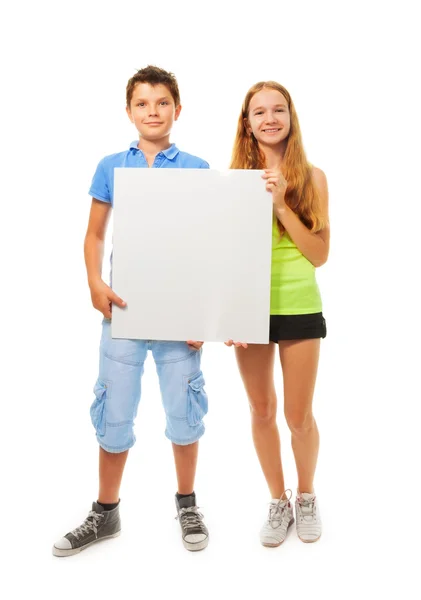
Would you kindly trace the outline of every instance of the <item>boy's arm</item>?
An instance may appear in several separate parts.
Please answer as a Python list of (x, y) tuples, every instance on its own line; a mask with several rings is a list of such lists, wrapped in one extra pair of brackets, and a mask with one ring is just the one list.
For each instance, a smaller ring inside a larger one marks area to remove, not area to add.
[(111, 212), (111, 204), (100, 201), (93, 198), (90, 213), (89, 220), (84, 245), (84, 253), (89, 287), (93, 283), (97, 282), (101, 280), (103, 256), (105, 234), (110, 216)]
[(114, 293), (112, 289), (102, 280), (102, 266), (105, 234), (111, 211), (111, 204), (97, 200), (93, 198), (84, 245), (84, 253), (87, 272), (88, 282), (90, 289), (93, 306), (98, 310), (103, 313), (104, 317), (111, 318), (111, 304), (114, 303), (122, 307), (127, 304)]

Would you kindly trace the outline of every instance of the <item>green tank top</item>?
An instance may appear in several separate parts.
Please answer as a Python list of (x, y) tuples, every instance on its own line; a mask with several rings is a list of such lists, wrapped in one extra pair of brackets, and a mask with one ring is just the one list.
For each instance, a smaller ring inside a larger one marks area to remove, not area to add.
[(277, 225), (274, 218), (272, 230), (272, 254), (270, 315), (288, 315), (317, 313), (322, 311), (322, 303), (319, 289), (316, 281), (315, 268), (303, 255), (285, 231), (281, 237)]

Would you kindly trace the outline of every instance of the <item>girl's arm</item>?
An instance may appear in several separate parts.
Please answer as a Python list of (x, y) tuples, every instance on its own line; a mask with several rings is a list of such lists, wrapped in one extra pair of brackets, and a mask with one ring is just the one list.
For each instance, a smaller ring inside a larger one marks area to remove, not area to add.
[[(329, 225), (317, 233), (313, 233), (301, 222), (299, 218), (286, 204), (284, 198), (287, 184), (281, 175), (266, 170), (264, 177), (269, 185), (268, 189), (272, 190), (274, 205), (274, 212), (277, 217), (285, 228), (289, 235), (303, 255), (316, 267), (323, 265), (327, 260), (329, 252), (330, 232)], [(326, 223), (329, 223), (328, 206), (328, 189), (326, 177), (323, 170), (313, 167), (313, 176), (319, 195), (323, 214)]]

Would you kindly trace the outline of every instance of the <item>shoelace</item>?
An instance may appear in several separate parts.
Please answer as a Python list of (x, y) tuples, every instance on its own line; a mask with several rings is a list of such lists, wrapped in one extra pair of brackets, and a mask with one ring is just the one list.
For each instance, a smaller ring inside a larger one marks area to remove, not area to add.
[(80, 535), (87, 534), (94, 530), (95, 537), (97, 537), (97, 530), (100, 520), (105, 517), (103, 514), (97, 513), (94, 511), (90, 511), (88, 515), (83, 524), (71, 532), (78, 540)]
[(298, 495), (297, 500), (297, 509), (298, 515), (301, 521), (304, 521), (305, 518), (308, 517), (312, 520), (316, 520), (315, 496), (310, 499), (306, 499)]
[[(268, 523), (274, 528), (279, 527), (282, 523), (284, 513), (288, 505), (288, 501), (280, 501), (276, 504), (270, 504)], [(279, 522), (274, 526), (274, 521)]]
[(204, 517), (198, 510), (197, 507), (187, 507), (181, 509), (179, 513), (176, 517), (176, 519), (179, 519), (182, 525), (183, 529), (188, 529), (198, 528), (203, 531), (203, 525), (202, 521)]
[[(277, 504), (271, 503), (270, 505), (268, 521), (272, 528), (278, 528), (282, 523), (284, 513), (288, 506), (290, 500), (292, 496), (292, 491), (288, 489), (284, 492), (283, 496), (285, 499), (281, 498)], [(280, 521), (275, 527), (273, 521)]]

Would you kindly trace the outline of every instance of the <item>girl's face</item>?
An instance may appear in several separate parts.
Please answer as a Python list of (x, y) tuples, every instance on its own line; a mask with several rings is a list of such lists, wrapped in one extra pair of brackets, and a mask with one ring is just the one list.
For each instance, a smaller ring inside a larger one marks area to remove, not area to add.
[(287, 101), (283, 95), (278, 90), (270, 89), (262, 89), (253, 96), (249, 105), (248, 117), (245, 121), (246, 128), (251, 135), (252, 132), (258, 143), (268, 146), (275, 146), (287, 139), (290, 131), (290, 115)]
[(164, 138), (169, 135), (174, 121), (177, 120), (181, 110), (181, 105), (175, 107), (174, 100), (168, 88), (162, 84), (158, 84), (153, 86), (147, 83), (138, 83), (134, 89), (130, 105), (127, 109), (128, 116), (135, 125), (141, 137), (148, 140), (155, 141)]

